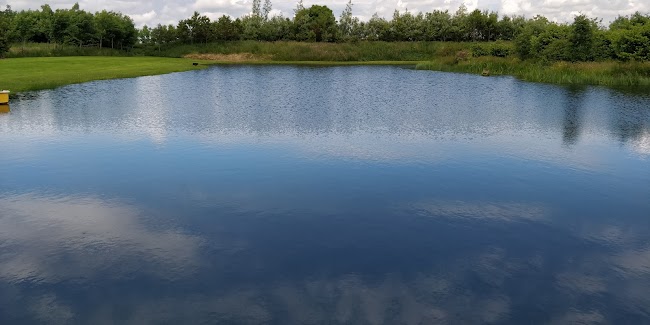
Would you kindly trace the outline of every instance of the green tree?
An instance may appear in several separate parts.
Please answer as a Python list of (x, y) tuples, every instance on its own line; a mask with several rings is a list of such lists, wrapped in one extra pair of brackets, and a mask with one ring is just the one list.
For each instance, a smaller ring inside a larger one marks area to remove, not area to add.
[(467, 8), (463, 3), (455, 13), (452, 18), (452, 24), (449, 30), (449, 36), (450, 40), (455, 41), (465, 41), (469, 40), (468, 25), (468, 13)]
[(22, 44), (22, 49), (24, 52), (24, 47), (27, 41), (31, 40), (31, 38), (35, 36), (37, 31), (38, 13), (30, 10), (31, 11), (22, 11), (16, 14), (13, 19), (12, 34), (16, 40), (19, 40)]
[(32, 41), (39, 42), (52, 42), (52, 27), (54, 12), (49, 5), (46, 4), (41, 6), (41, 10), (38, 14), (37, 24), (35, 34)]
[(609, 29), (612, 30), (621, 30), (623, 29), (628, 30), (639, 26), (650, 25), (650, 15), (643, 15), (638, 11), (630, 16), (619, 16), (610, 24)]
[(632, 26), (628, 29), (617, 29), (609, 32), (608, 38), (611, 43), (612, 54), (616, 58), (625, 61), (645, 61), (650, 60), (650, 24), (645, 26)]
[(69, 10), (62, 9), (58, 9), (53, 13), (52, 30), (52, 39), (55, 43), (59, 44), (63, 44), (65, 41), (66, 31), (70, 23), (70, 17)]
[(151, 29), (146, 25), (144, 25), (138, 32), (138, 39), (142, 45), (147, 45), (151, 43)]
[(272, 4), (270, 0), (265, 0), (262, 9), (262, 16), (264, 20), (265, 21), (267, 21), (269, 19), (269, 15), (272, 9)]
[(633, 60), (636, 61), (643, 61), (650, 60), (650, 15), (645, 15), (637, 12), (630, 16), (620, 16), (611, 23), (609, 27), (609, 31), (603, 34), (597, 34), (597, 39), (601, 42), (599, 46), (601, 53), (605, 45), (609, 44), (610, 56), (617, 59), (625, 61)]
[(415, 16), (407, 10), (402, 14), (397, 10), (394, 11), (393, 17), (390, 23), (390, 40), (395, 41), (418, 41), (423, 39), (424, 35), (422, 25), (423, 27), (423, 16), (419, 14)]
[(242, 38), (246, 40), (260, 40), (260, 30), (262, 26), (263, 20), (260, 16), (252, 15), (248, 15), (241, 18), (241, 23), (243, 31), (242, 32)]
[(390, 23), (386, 19), (379, 17), (377, 13), (375, 13), (368, 22), (365, 26), (364, 38), (371, 41), (376, 41), (380, 40), (384, 41), (388, 40), (390, 33)]
[(497, 23), (496, 30), (497, 28), (497, 38), (503, 40), (514, 40), (519, 34), (522, 30), (526, 23), (525, 17), (521, 16), (504, 16)]
[[(95, 33), (100, 48), (106, 46), (124, 48), (128, 48), (134, 45), (140, 37), (139, 33), (130, 17), (116, 12), (103, 10), (103, 11), (95, 13), (94, 19)], [(147, 28), (148, 37), (151, 38), (151, 29)]]
[(10, 45), (9, 34), (12, 24), (13, 16), (14, 14), (10, 6), (7, 5), (6, 9), (4, 11), (0, 11), (0, 58), (4, 58), (10, 49)]
[(289, 40), (293, 38), (293, 34), (292, 32), (293, 26), (293, 22), (289, 19), (279, 15), (271, 18), (263, 23), (260, 29), (259, 39), (265, 41), (270, 41)]
[(594, 47), (594, 33), (597, 28), (596, 21), (589, 19), (586, 15), (582, 14), (575, 17), (573, 24), (571, 26), (571, 31), (570, 36), (572, 59), (574, 61), (590, 61), (594, 59), (593, 51)]
[(229, 41), (238, 40), (240, 37), (240, 32), (238, 27), (235, 21), (233, 21), (230, 17), (226, 15), (222, 15), (217, 21), (213, 23), (213, 28), (215, 35), (215, 39), (221, 41)]
[(521, 59), (529, 59), (535, 56), (536, 54), (533, 49), (534, 38), (541, 34), (546, 28), (549, 23), (548, 19), (539, 15), (529, 20), (524, 23), (520, 31), (514, 40), (515, 47), (515, 51)]
[(469, 38), (473, 41), (484, 40), (484, 31), (486, 23), (486, 18), (483, 12), (482, 13), (479, 9), (475, 9), (467, 16), (466, 21), (467, 30)]
[(296, 39), (301, 40), (314, 41), (318, 42), (325, 41), (334, 41), (336, 38), (336, 33), (337, 29), (336, 24), (336, 20), (332, 11), (327, 6), (313, 5), (308, 9), (304, 9), (296, 13), (294, 20), (294, 24), (296, 32)]
[(0, 59), (4, 59), (10, 48), (10, 46), (5, 34), (1, 35), (0, 36)]
[(110, 44), (111, 48), (114, 48), (114, 43), (115, 39), (119, 34), (119, 26), (117, 16), (115, 12), (104, 10), (95, 14), (95, 21), (96, 33), (99, 43), (99, 47), (102, 48), (105, 41), (110, 39)]
[(201, 15), (196, 10), (191, 17), (187, 19), (180, 21), (178, 25), (177, 30), (178, 36), (181, 42), (193, 44), (195, 42), (203, 42), (207, 43), (210, 39), (211, 35), (211, 24), (210, 20), (207, 16)]
[(137, 41), (138, 37), (138, 32), (132, 19), (128, 16), (119, 13), (119, 27), (120, 25), (119, 44), (121, 49), (127, 48), (131, 48)]
[(79, 9), (77, 4), (77, 9), (70, 10), (71, 17), (70, 23), (66, 31), (66, 39), (68, 43), (77, 44), (81, 47), (85, 44), (91, 43), (95, 38), (96, 33), (95, 29), (94, 16), (90, 13)]
[(252, 16), (258, 17), (262, 17), (261, 0), (253, 0), (252, 5)]
[(198, 12), (195, 12), (191, 19), (194, 26), (194, 35), (197, 41), (207, 43), (212, 39), (212, 27), (209, 17), (202, 15), (198, 15)]
[(296, 8), (294, 10), (294, 16), (300, 11), (304, 10), (305, 8), (303, 2), (303, 0), (299, 0), (297, 3)]
[(159, 24), (151, 30), (151, 41), (157, 45), (159, 52), (164, 45), (172, 44), (178, 40), (177, 32), (175, 26), (170, 24), (171, 25), (163, 25)]
[(344, 10), (341, 14), (338, 25), (340, 38), (344, 41), (359, 40), (358, 28), (359, 30), (359, 19), (352, 16), (352, 9), (353, 5), (352, 0), (349, 0)]
[(426, 40), (431, 41), (447, 41), (449, 36), (452, 23), (452, 19), (451, 15), (447, 10), (443, 11), (438, 10), (434, 10), (433, 12), (425, 14), (425, 20), (423, 29), (426, 36)]
[(570, 33), (570, 27), (566, 25), (549, 24), (541, 33), (531, 39), (531, 49), (534, 56), (546, 61), (570, 60), (571, 56), (571, 44), (568, 38)]

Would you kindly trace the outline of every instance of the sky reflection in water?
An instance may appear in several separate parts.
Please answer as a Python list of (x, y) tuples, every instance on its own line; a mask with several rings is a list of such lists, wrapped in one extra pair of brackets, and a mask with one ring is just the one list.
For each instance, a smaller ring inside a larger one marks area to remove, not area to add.
[(219, 67), (201, 71), (142, 78), (89, 83), (29, 94), (13, 102), (10, 113), (0, 115), (0, 301), (0, 323), (158, 323), (162, 322), (309, 323), (650, 323), (650, 199), (650, 96), (593, 88), (574, 89), (520, 82), (510, 78), (490, 78), (383, 67), (311, 68), (289, 67)]

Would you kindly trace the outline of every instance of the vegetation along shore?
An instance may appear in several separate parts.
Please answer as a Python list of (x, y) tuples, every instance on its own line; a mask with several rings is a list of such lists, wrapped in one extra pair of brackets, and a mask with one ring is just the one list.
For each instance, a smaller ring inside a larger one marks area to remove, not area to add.
[[(516, 76), (524, 80), (564, 84), (587, 84), (613, 86), (650, 86), (650, 15), (639, 13), (619, 17), (607, 25), (595, 18), (579, 15), (570, 23), (556, 23), (543, 17), (503, 16), (495, 12), (477, 10), (469, 11), (463, 6), (454, 12), (436, 10), (424, 13), (396, 12), (389, 20), (375, 15), (366, 22), (354, 17), (352, 1), (337, 19), (327, 6), (314, 5), (306, 8), (299, 0), (293, 17), (270, 16), (272, 5), (269, 0), (255, 0), (250, 14), (237, 18), (226, 16), (213, 20), (197, 12), (176, 24), (136, 27), (130, 17), (113, 11), (85, 12), (76, 3), (71, 9), (54, 9), (44, 4), (40, 10), (14, 11), (9, 7), (0, 12), (0, 57), (9, 58), (0, 62), (3, 73), (2, 87), (18, 91), (41, 89), (91, 80), (128, 77), (197, 69), (191, 63), (200, 59), (202, 63), (271, 64), (410, 64), (420, 69)], [(82, 59), (77, 56), (93, 56)]]

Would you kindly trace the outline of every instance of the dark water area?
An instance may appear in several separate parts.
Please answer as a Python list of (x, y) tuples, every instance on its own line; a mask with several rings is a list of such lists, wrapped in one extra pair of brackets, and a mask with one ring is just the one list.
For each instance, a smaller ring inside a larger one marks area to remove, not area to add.
[(574, 89), (518, 81), (508, 77), (491, 78), (388, 67), (344, 67), (236, 66), (141, 78), (94, 82), (27, 94), (11, 102), (11, 111), (0, 115), (0, 324), (486, 324), (650, 324), (650, 95), (589, 87)]

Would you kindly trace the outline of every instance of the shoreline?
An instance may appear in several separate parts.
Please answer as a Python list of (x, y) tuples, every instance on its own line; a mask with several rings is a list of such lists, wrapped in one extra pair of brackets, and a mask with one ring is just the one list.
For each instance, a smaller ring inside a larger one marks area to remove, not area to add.
[[(458, 62), (452, 57), (442, 57), (431, 60), (421, 61), (380, 60), (374, 61), (316, 61), (259, 59), (229, 60), (210, 60), (191, 58), (172, 58), (147, 56), (137, 57), (123, 57), (81, 56), (79, 57), (39, 57), (15, 58), (0, 60), (0, 67), (5, 73), (0, 88), (12, 90), (12, 96), (25, 92), (57, 88), (62, 86), (100, 80), (106, 80), (147, 76), (204, 69), (213, 65), (287, 65), (323, 67), (332, 66), (410, 66), (417, 70), (426, 70), (480, 75), (487, 70), (491, 76), (509, 75), (523, 81), (561, 85), (604, 86), (612, 88), (635, 88), (650, 91), (650, 62), (642, 63), (599, 62), (578, 63), (557, 62), (544, 65), (539, 63), (521, 61), (517, 59), (509, 58), (485, 57), (471, 58)], [(200, 65), (194, 66), (194, 61)]]

